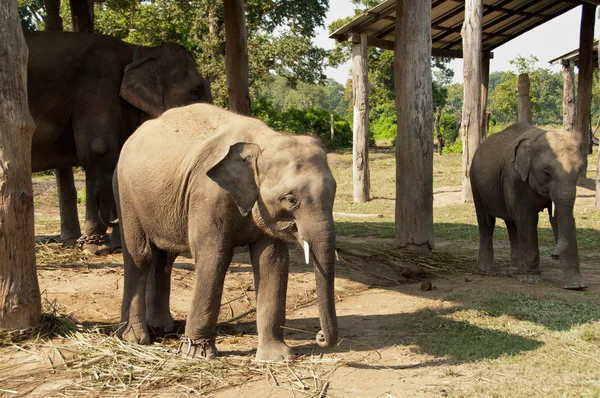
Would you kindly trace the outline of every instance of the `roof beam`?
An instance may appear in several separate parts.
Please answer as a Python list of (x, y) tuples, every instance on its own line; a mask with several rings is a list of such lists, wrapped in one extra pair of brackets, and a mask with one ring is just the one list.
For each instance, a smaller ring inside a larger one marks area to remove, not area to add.
[(585, 3), (593, 5), (600, 6), (600, 0), (560, 0), (560, 1), (568, 3), (576, 4), (580, 5)]
[[(379, 48), (384, 50), (388, 50), (395, 51), (395, 42), (393, 41), (381, 39), (377, 38), (367, 37), (367, 46)], [(436, 57), (457, 58), (462, 58), (462, 51), (450, 50), (444, 49), (432, 48), (432, 56)], [(357, 35), (352, 35), (348, 38), (351, 41), (359, 40)]]

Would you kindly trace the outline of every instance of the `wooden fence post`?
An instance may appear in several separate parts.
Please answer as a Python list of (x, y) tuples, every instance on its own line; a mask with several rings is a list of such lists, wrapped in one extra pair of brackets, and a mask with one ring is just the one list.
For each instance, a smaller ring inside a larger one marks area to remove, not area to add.
[(369, 148), (369, 116), (368, 83), (367, 54), (367, 36), (365, 34), (351, 36), (352, 46), (352, 61), (353, 109), (354, 114), (353, 121), (353, 171), (354, 201), (357, 203), (363, 203), (370, 200), (370, 180), (368, 156)]

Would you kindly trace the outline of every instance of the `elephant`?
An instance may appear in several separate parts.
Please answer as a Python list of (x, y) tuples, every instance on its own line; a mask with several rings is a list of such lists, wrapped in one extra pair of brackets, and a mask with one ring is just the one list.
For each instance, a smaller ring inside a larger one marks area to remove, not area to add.
[[(86, 219), (80, 243), (85, 252), (104, 254), (111, 251), (111, 247), (120, 246), (114, 197), (112, 190), (112, 176), (122, 145), (142, 122), (158, 116), (167, 109), (198, 102), (212, 102), (209, 83), (198, 73), (195, 61), (183, 47), (169, 42), (155, 48), (131, 45), (109, 36), (98, 34), (62, 32), (26, 32), (25, 36), (29, 51), (28, 70), (28, 101), (31, 114), (37, 127), (32, 140), (32, 172), (56, 169), (61, 219), (61, 238), (66, 245), (73, 245), (81, 235), (77, 209), (77, 194), (74, 184), (72, 167), (83, 166), (86, 177)], [(105, 242), (105, 234), (109, 226), (114, 228), (110, 245)]]
[(235, 247), (249, 245), (257, 300), (258, 360), (287, 360), (293, 357), (292, 350), (285, 344), (283, 334), (289, 261), (288, 245), (297, 242), (304, 248), (305, 262), (314, 261), (321, 330), (316, 339), (320, 347), (332, 347), (338, 337), (334, 290), (335, 264), (335, 234), (333, 211), (336, 183), (328, 166), (326, 154), (317, 139), (306, 136), (292, 136), (273, 131), (261, 121), (207, 104), (195, 104), (167, 111), (157, 119), (145, 122), (126, 142), (120, 155), (113, 182), (121, 222), (124, 263), (124, 289), (121, 313), (121, 337), (128, 342), (149, 344), (148, 325), (156, 330), (171, 331), (174, 323), (169, 310), (170, 278), (173, 262), (178, 253), (190, 250), (196, 265), (193, 299), (182, 340), (187, 355), (208, 358), (216, 357), (215, 333), (224, 281)]
[(496, 217), (505, 220), (510, 242), (511, 264), (509, 272), (516, 275), (523, 282), (534, 283), (541, 282), (537, 228), (539, 212), (547, 208), (556, 241), (553, 257), (559, 257), (564, 289), (582, 289), (588, 286), (580, 274), (576, 229), (573, 211), (576, 195), (577, 179), (583, 168), (583, 144), (575, 132), (555, 130), (543, 130), (525, 123), (517, 123), (486, 139), (478, 148), (473, 158), (470, 170), (470, 178), (480, 237), (478, 267), (483, 273), (494, 274), (493, 234)]

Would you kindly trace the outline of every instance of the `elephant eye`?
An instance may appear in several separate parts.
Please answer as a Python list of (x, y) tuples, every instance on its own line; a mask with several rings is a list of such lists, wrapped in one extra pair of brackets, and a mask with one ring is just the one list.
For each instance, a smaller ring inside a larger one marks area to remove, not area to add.
[(291, 194), (288, 194), (281, 197), (280, 200), (283, 206), (293, 209), (297, 207), (298, 205), (298, 200), (295, 196)]
[(545, 179), (548, 181), (551, 179), (551, 174), (549, 170), (547, 169), (543, 169), (543, 174)]

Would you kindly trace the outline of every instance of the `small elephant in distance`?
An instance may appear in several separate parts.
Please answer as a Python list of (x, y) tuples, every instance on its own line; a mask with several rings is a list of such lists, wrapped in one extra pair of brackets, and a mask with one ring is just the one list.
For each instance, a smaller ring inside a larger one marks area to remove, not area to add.
[(173, 330), (173, 322), (169, 307), (171, 269), (176, 256), (189, 248), (196, 264), (195, 283), (192, 306), (187, 318), (184, 337), (184, 354), (212, 358), (216, 357), (215, 333), (225, 277), (236, 246), (249, 245), (257, 299), (258, 350), (255, 357), (260, 360), (292, 360), (292, 350), (283, 342), (289, 261), (288, 244), (299, 243), (304, 248), (307, 264), (310, 257), (314, 260), (321, 330), (317, 335), (317, 343), (322, 347), (331, 347), (336, 343), (338, 335), (334, 293), (335, 233), (332, 210), (337, 185), (328, 166), (326, 155), (318, 141), (310, 137), (285, 135), (271, 130), (263, 122), (207, 104), (196, 104), (167, 111), (157, 119), (146, 122), (125, 143), (119, 159), (113, 182), (121, 222), (125, 276), (121, 320), (125, 325), (121, 336), (126, 341), (146, 344), (150, 342), (148, 326), (165, 331)]
[(524, 282), (535, 283), (540, 281), (539, 254), (537, 226), (539, 212), (547, 209), (556, 241), (554, 256), (559, 257), (564, 289), (582, 289), (588, 286), (580, 273), (575, 221), (573, 211), (576, 195), (577, 179), (584, 165), (582, 143), (576, 133), (567, 131), (546, 131), (524, 123), (518, 123), (486, 139), (479, 147), (474, 155), (470, 171), (470, 177), (480, 236), (478, 267), (483, 273), (494, 274), (493, 234), (496, 218), (501, 218), (505, 221), (510, 240), (511, 262), (510, 272), (515, 274)]

